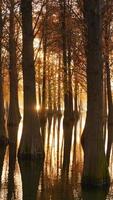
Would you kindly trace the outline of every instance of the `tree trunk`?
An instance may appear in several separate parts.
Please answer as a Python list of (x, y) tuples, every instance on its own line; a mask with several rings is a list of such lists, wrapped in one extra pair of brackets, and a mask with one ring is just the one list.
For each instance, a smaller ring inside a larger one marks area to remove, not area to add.
[[(68, 81), (67, 85), (68, 89), (68, 105), (70, 118), (74, 119), (73, 118), (74, 116), (73, 113), (73, 99), (72, 84), (72, 76), (71, 63), (72, 57), (71, 53), (72, 54), (71, 50), (72, 40), (72, 32), (71, 27), (72, 26), (68, 27), (67, 32), (67, 58), (68, 74)], [(70, 14), (70, 10), (68, 10), (68, 15)]]
[(2, 66), (3, 68), (2, 63), (2, 57), (1, 59), (2, 55), (2, 40), (3, 28), (2, 13), (1, 9), (2, 1), (0, 1), (0, 143), (4, 143), (3, 144), (6, 142), (7, 138), (5, 123), (5, 119), (4, 116), (5, 118), (4, 114), (5, 116), (4, 104), (4, 100), (3, 96), (4, 98), (3, 91), (3, 83), (2, 70)]
[(28, 158), (32, 159), (32, 158), (36, 159), (41, 156), (41, 158), (44, 154), (42, 139), (40, 133), (40, 127), (39, 120), (36, 108), (36, 98), (35, 77), (34, 57), (33, 44), (33, 40), (32, 19), (32, 1), (30, 0), (21, 0), (22, 23), (23, 44), (23, 61), (22, 59), (23, 75), (24, 95), (24, 112), (23, 125), (23, 129), (22, 136), (19, 149), (19, 154), (18, 154), (20, 158)]
[(101, 12), (100, 7), (101, 9), (102, 4), (101, 0), (97, 1), (93, 0), (90, 3), (89, 0), (84, 0), (84, 15), (86, 24), (87, 42), (86, 50), (87, 66), (87, 114), (85, 127), (83, 133), (81, 140), (84, 152), (84, 162), (82, 180), (82, 185), (93, 186), (97, 186), (97, 187), (109, 184), (109, 177), (108, 168), (105, 155), (103, 136), (103, 74), (102, 51), (102, 29)]
[(111, 148), (113, 140), (113, 110), (112, 95), (111, 88), (110, 75), (109, 60), (109, 58), (108, 58), (105, 63), (106, 67), (107, 79), (107, 87), (108, 103), (108, 137), (107, 152), (107, 156), (108, 166), (109, 164), (110, 156)]
[[(60, 5), (60, 9), (61, 15), (60, 13), (61, 23), (61, 28), (62, 44), (63, 60), (64, 76), (63, 85), (64, 83), (64, 117), (67, 118), (69, 118), (66, 120), (69, 120), (71, 118), (73, 118), (73, 105), (72, 88), (71, 80), (70, 65), (71, 61), (70, 42), (69, 38), (67, 36), (68, 31), (66, 25), (66, 13), (67, 15), (66, 10), (67, 10), (66, 7), (66, 2), (65, 0), (61, 0), (59, 3)], [(70, 38), (70, 33), (69, 36)]]
[(61, 109), (61, 56), (59, 53), (59, 60), (58, 73), (58, 110), (60, 113)]
[(108, 123), (107, 114), (107, 102), (108, 104), (107, 99), (107, 81), (106, 74), (104, 78), (103, 89), (103, 132), (104, 146), (106, 143), (106, 139), (107, 131), (106, 133), (107, 129), (107, 121)]
[(9, 36), (9, 53), (10, 57), (9, 70), (10, 86), (10, 103), (9, 108), (8, 121), (8, 125), (18, 125), (19, 122), (21, 117), (20, 114), (19, 108), (18, 95), (18, 77), (17, 73), (16, 56), (16, 46), (15, 37), (14, 32), (15, 34), (14, 15), (14, 0), (11, 0), (10, 9), (10, 19)]
[[(104, 37), (105, 43), (105, 66), (106, 70), (107, 82), (107, 89), (108, 105), (108, 137), (107, 152), (107, 156), (108, 166), (109, 164), (110, 156), (111, 148), (113, 140), (113, 105), (112, 98), (111, 83), (110, 71), (109, 58), (109, 49), (110, 37), (109, 39), (110, 35), (110, 22), (106, 21), (105, 22), (105, 39)], [(108, 8), (109, 4), (108, 1), (106, 1), (106, 5)]]
[(46, 103), (46, 61), (47, 47), (47, 0), (46, 1), (46, 12), (44, 17), (43, 32), (43, 78), (42, 93), (42, 109), (45, 109)]

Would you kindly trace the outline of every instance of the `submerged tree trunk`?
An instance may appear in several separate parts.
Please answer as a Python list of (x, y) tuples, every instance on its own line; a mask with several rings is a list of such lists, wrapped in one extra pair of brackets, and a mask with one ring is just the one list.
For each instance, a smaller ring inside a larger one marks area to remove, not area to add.
[(86, 28), (87, 38), (86, 36), (87, 42), (86, 50), (87, 66), (87, 113), (86, 122), (82, 137), (81, 139), (84, 152), (84, 162), (82, 180), (82, 186), (86, 185), (91, 186), (97, 186), (97, 187), (109, 184), (109, 176), (107, 163), (105, 155), (103, 136), (103, 74), (102, 51), (102, 26), (101, 11), (102, 1), (100, 0), (99, 1), (91, 0), (91, 2), (88, 1), (90, 0), (84, 0), (84, 13), (85, 21), (87, 26)]
[(14, 14), (14, 0), (11, 0), (10, 3), (10, 19), (9, 36), (9, 53), (10, 57), (9, 70), (10, 86), (10, 103), (9, 108), (8, 121), (8, 125), (18, 125), (19, 122), (21, 117), (20, 114), (19, 108), (18, 95), (18, 78), (17, 71), (16, 58), (16, 48), (15, 35)]
[(0, 1), (0, 143), (4, 143), (5, 142), (7, 138), (6, 133), (5, 121), (5, 117), (4, 114), (5, 116), (4, 104), (4, 100), (3, 96), (4, 98), (3, 91), (3, 85), (2, 70), (2, 40), (3, 28), (2, 13), (1, 9), (2, 3), (2, 1)]
[(42, 157), (44, 154), (42, 139), (40, 133), (40, 127), (39, 120), (36, 108), (36, 97), (35, 78), (34, 55), (33, 46), (33, 39), (32, 20), (32, 1), (30, 0), (21, 0), (22, 23), (23, 43), (23, 58), (22, 62), (23, 72), (24, 95), (24, 112), (23, 125), (23, 129), (22, 136), (19, 149), (19, 157), (22, 158), (33, 158), (35, 159), (40, 156)]

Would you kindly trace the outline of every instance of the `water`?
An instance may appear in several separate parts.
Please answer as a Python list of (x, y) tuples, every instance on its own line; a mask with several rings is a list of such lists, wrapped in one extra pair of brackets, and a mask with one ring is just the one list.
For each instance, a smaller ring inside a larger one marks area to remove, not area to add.
[[(0, 200), (75, 200), (113, 200), (113, 183), (108, 190), (88, 190), (83, 191), (80, 184), (81, 180), (81, 176), (83, 163), (83, 154), (82, 149), (80, 145), (80, 137), (84, 124), (84, 117), (81, 117), (79, 121), (72, 126), (68, 125), (63, 131), (63, 117), (49, 117), (45, 123), (41, 126), (41, 130), (44, 142), (45, 156), (44, 163), (35, 162), (33, 161), (31, 162), (27, 161), (23, 163), (18, 163), (18, 160), (16, 156), (17, 152), (17, 148), (20, 140), (22, 128), (22, 121), (18, 127), (9, 128), (10, 144), (6, 149), (0, 147)], [(110, 169), (111, 181), (113, 178), (113, 157), (111, 154), (111, 162)], [(70, 157), (70, 159), (67, 158)]]

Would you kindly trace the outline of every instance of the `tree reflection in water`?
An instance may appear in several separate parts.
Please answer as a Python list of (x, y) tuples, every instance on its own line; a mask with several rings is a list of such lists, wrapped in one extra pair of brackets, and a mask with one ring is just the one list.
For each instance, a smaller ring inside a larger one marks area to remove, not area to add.
[[(17, 133), (18, 127), (9, 127), (9, 135), (10, 139), (9, 152), (5, 156), (5, 148), (1, 148), (0, 153), (0, 177), (2, 177), (0, 186), (0, 200), (51, 200), (74, 200), (72, 199), (79, 200), (105, 200), (108, 191), (98, 190), (100, 191), (82, 191), (80, 186), (82, 167), (83, 155), (80, 144), (80, 137), (83, 127), (83, 118), (78, 121), (79, 122), (75, 121), (74, 124), (68, 124), (68, 126), (63, 126), (63, 116), (47, 116), (46, 120), (41, 126), (43, 137), (45, 153), (45, 158), (44, 163), (39, 161), (35, 162), (33, 161), (19, 162), (20, 170), (19, 169), (17, 160), (16, 156), (17, 140)], [(111, 190), (109, 195), (112, 194), (112, 188)], [(112, 196), (108, 199), (112, 200)], [(4, 154), (6, 159), (4, 161)], [(112, 167), (109, 169), (112, 170)]]
[(27, 161), (19, 161), (20, 168), (22, 180), (23, 196), (23, 200), (33, 200), (37, 199), (37, 193), (40, 177), (43, 165), (43, 161), (39, 160), (40, 161), (33, 161), (35, 160), (30, 161), (26, 160)]
[(9, 200), (16, 199), (15, 192), (14, 174), (15, 172), (16, 159), (17, 147), (17, 138), (18, 130), (18, 126), (10, 126), (8, 127), (9, 141), (9, 164), (8, 179), (8, 187), (7, 200)]
[[(4, 160), (6, 150), (6, 146), (1, 146), (0, 144), (0, 189), (1, 189), (1, 185), (2, 185), (1, 181), (2, 177), (2, 173)], [(1, 191), (0, 192), (1, 194)]]
[(109, 188), (98, 189), (94, 188), (96, 189), (93, 189), (89, 188), (91, 189), (82, 190), (82, 199), (85, 200), (106, 200), (107, 195), (109, 191)]

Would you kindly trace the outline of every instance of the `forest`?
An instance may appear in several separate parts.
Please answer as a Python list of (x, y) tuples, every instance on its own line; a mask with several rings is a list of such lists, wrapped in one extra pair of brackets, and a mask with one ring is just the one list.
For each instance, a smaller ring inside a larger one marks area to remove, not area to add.
[[(68, 198), (68, 200), (106, 200), (108, 195), (109, 199), (112, 200), (113, 186), (112, 188), (113, 176), (113, 153), (112, 149), (113, 135), (113, 0), (7, 0), (0, 0), (0, 200), (23, 200), (63, 200)], [(20, 185), (22, 190), (20, 193)], [(4, 187), (8, 188), (5, 191)]]

